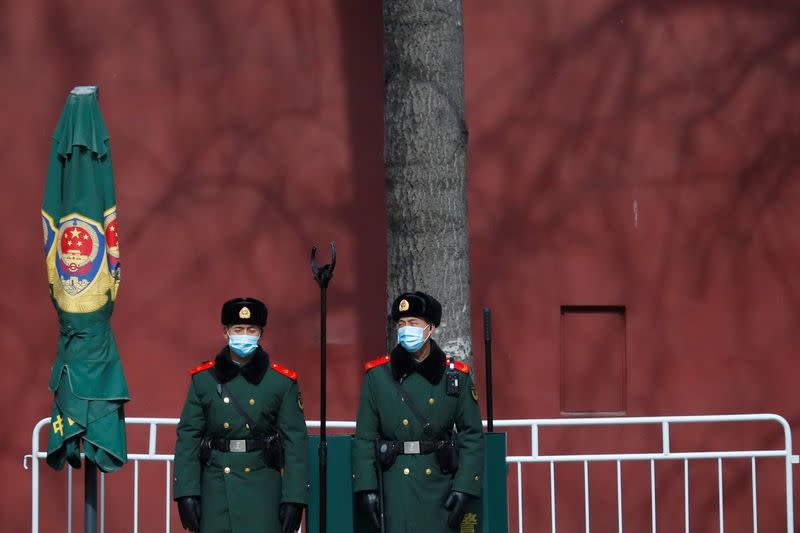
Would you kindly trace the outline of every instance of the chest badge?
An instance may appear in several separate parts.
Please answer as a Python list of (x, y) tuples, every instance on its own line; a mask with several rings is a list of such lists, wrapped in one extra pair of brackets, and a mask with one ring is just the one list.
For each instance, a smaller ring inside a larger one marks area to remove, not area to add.
[(297, 404), (300, 410), (303, 411), (304, 409), (304, 405), (301, 392), (298, 392), (297, 397)]

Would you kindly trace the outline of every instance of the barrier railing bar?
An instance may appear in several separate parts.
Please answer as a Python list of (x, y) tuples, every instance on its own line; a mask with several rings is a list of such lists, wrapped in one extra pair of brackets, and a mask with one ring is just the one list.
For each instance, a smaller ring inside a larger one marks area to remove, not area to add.
[(655, 474), (655, 460), (651, 458), (650, 463), (651, 494), (651, 529), (652, 533), (656, 533), (656, 497)]
[(757, 501), (757, 490), (756, 467), (756, 460), (754, 456), (751, 460), (752, 491), (753, 509), (753, 532), (758, 533), (758, 524)]
[(588, 465), (588, 461), (584, 461), (584, 501), (585, 523), (585, 529), (586, 533), (590, 533), (590, 518), (589, 495)]
[(522, 475), (521, 464), (517, 464), (517, 488), (518, 510), (518, 529), (519, 533), (523, 533), (524, 530), (523, 525), (523, 504), (522, 481)]
[(151, 423), (150, 425), (148, 453), (151, 455), (155, 455), (157, 434), (157, 424)]
[[(551, 503), (551, 532), (556, 533), (556, 515), (555, 492), (555, 484), (554, 467), (554, 463), (550, 461), (550, 481)], [(521, 463), (518, 463), (518, 468), (521, 468)]]
[(685, 533), (690, 533), (689, 505), (689, 468), (688, 459), (684, 459), (684, 504), (685, 526)]
[(616, 464), (617, 486), (618, 528), (618, 533), (623, 533), (622, 508), (622, 492), (621, 469), (621, 461), (617, 461)]
[(662, 424), (662, 446), (664, 454), (669, 454), (670, 452), (669, 422), (664, 421)]
[(133, 532), (138, 533), (138, 499), (139, 489), (138, 491), (139, 483), (139, 461), (134, 459), (134, 521)]
[(169, 532), (170, 528), (170, 513), (171, 501), (170, 496), (171, 488), (170, 461), (166, 461), (165, 464), (166, 475), (165, 482), (165, 492), (166, 496), (165, 507), (165, 524), (166, 528), (165, 531)]
[(722, 458), (718, 458), (718, 490), (719, 504), (719, 525), (720, 533), (724, 533), (724, 509), (723, 486), (722, 462)]
[(537, 457), (529, 456), (507, 456), (507, 462), (539, 463), (552, 462), (614, 461), (618, 460), (631, 461), (701, 459), (767, 457), (786, 457), (786, 452), (777, 450), (757, 451), (751, 450), (747, 451), (732, 451), (690, 452), (672, 453), (668, 455), (660, 453), (642, 453), (563, 455), (541, 455)]

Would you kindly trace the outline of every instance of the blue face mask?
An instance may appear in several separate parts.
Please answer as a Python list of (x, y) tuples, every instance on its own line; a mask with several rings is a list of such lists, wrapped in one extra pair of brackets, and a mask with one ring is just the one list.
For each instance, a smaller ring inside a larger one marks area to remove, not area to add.
[(228, 336), (228, 343), (231, 350), (240, 357), (248, 357), (257, 348), (260, 337), (256, 335), (234, 335), (232, 334)]
[(425, 328), (413, 326), (404, 326), (398, 329), (398, 343), (407, 351), (411, 353), (417, 352), (424, 344), (428, 340), (424, 335), (424, 331), (430, 326), (426, 326)]

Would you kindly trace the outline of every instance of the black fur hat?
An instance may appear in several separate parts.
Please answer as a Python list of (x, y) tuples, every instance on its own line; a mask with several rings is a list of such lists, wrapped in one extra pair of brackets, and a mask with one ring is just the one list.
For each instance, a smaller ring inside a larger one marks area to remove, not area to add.
[(423, 292), (416, 291), (403, 293), (396, 298), (392, 304), (391, 311), (392, 320), (396, 322), (401, 318), (410, 316), (423, 318), (434, 325), (438, 327), (440, 323), (442, 314), (442, 307), (439, 301), (433, 297)]
[(268, 311), (266, 305), (259, 300), (252, 298), (236, 298), (228, 301), (223, 304), (221, 314), (221, 321), (223, 325), (244, 324), (250, 324), (262, 327), (266, 326)]

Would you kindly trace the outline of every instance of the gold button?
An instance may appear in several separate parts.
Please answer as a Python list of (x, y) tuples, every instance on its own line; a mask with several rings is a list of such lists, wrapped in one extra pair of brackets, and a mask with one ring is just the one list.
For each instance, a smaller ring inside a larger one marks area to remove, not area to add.
[(245, 467), (244, 471), (245, 473), (249, 473), (251, 470), (249, 467)]
[(478, 481), (480, 477), (481, 476), (477, 475), (474, 477), (474, 480)]
[(228, 397), (224, 397), (223, 400), (223, 402), (227, 404), (228, 403), (230, 402), (230, 398)]
[(425, 474), (429, 476), (432, 474), (432, 470), (429, 468), (428, 467), (425, 471)]
[(408, 419), (404, 419), (403, 418), (402, 423), (404, 426), (408, 426), (409, 425), (409, 421)]
[(231, 469), (229, 467), (225, 467), (224, 469), (224, 473), (226, 473), (226, 474), (230, 473)]
[(403, 474), (407, 476), (410, 474), (410, 470), (409, 468), (406, 468), (403, 470)]
[(434, 398), (430, 398), (428, 402), (430, 405), (434, 405), (435, 404), (435, 400)]
[(223, 426), (226, 430), (227, 429), (230, 427), (230, 424), (227, 422), (224, 422)]
[(252, 405), (250, 406), (255, 405), (255, 401), (254, 399), (250, 399), (249, 402), (249, 404)]

